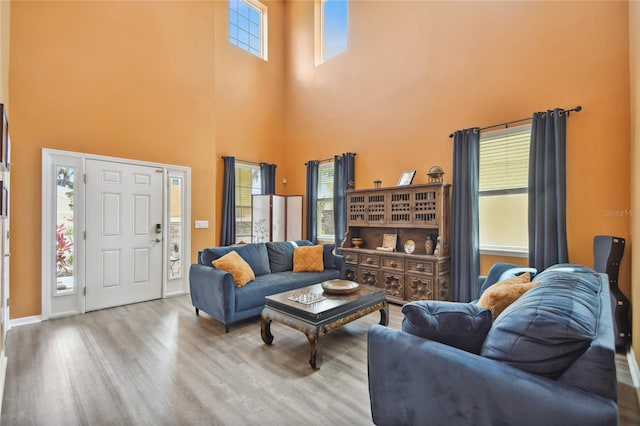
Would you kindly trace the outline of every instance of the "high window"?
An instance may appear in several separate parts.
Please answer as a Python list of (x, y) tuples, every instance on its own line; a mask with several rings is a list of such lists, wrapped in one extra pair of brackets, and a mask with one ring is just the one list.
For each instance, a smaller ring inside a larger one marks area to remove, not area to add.
[(318, 240), (334, 240), (335, 231), (334, 224), (333, 202), (334, 190), (334, 161), (319, 164), (318, 173), (318, 188), (317, 211), (318, 218), (317, 225), (317, 236)]
[(252, 237), (252, 224), (251, 220), (252, 216), (252, 195), (261, 193), (261, 176), (259, 166), (235, 162), (235, 172), (236, 224), (236, 243), (243, 241), (250, 244)]
[(267, 9), (265, 5), (255, 0), (229, 0), (229, 39), (230, 43), (262, 59), (267, 60)]
[(479, 236), (481, 253), (514, 256), (526, 256), (528, 252), (528, 169), (531, 126), (525, 125), (482, 134), (480, 140), (479, 193)]
[(348, 4), (347, 0), (315, 0), (315, 36), (316, 44), (315, 48), (316, 66), (342, 53), (347, 50), (348, 8)]

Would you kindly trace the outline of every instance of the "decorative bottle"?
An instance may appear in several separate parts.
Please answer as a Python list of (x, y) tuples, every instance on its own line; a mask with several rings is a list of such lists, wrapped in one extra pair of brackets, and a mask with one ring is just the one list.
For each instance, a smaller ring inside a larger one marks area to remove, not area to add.
[(432, 238), (430, 234), (428, 234), (426, 238), (425, 245), (425, 251), (427, 255), (432, 255), (434, 250), (434, 247)]

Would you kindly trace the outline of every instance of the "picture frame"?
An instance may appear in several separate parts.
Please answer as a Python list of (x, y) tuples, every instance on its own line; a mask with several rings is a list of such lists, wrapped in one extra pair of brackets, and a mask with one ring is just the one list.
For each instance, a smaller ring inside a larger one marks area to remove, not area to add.
[(8, 120), (7, 115), (6, 108), (4, 104), (0, 104), (0, 164), (4, 165), (6, 170), (8, 170), (10, 163), (10, 142)]
[(397, 234), (383, 234), (383, 239), (382, 248), (386, 249), (390, 249), (395, 252), (397, 241)]
[(8, 217), (9, 213), (8, 203), (9, 201), (9, 197), (8, 190), (6, 186), (4, 181), (0, 181), (1, 192), (0, 197), (0, 216), (4, 217)]
[(411, 170), (407, 171), (404, 171), (401, 175), (398, 181), (397, 186), (404, 186), (411, 185), (412, 182), (416, 172), (416, 170)]

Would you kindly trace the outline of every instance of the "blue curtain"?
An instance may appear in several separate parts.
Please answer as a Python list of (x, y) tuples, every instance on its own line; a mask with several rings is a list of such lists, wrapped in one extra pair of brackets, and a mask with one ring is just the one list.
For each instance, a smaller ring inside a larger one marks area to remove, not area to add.
[(315, 160), (306, 162), (306, 238), (314, 243), (317, 243), (317, 208), (318, 186), (318, 175), (319, 161)]
[(533, 114), (532, 123), (529, 165), (528, 208), (529, 264), (541, 271), (553, 264), (568, 262), (568, 252), (566, 230), (566, 121), (567, 114), (562, 108)]
[(222, 219), (220, 245), (225, 246), (235, 244), (236, 236), (235, 193), (235, 157), (223, 157), (224, 165), (223, 195), (222, 206)]
[(355, 181), (355, 153), (346, 153), (341, 155), (335, 156), (334, 161), (334, 189), (333, 200), (334, 220), (335, 242), (336, 246), (340, 247), (343, 241), (346, 232), (347, 216), (346, 192), (349, 187), (349, 183)]
[(453, 196), (452, 205), (451, 255), (451, 279), (452, 301), (467, 302), (478, 297), (478, 288), (477, 283), (480, 270), (479, 263), (479, 224), (478, 201), (479, 175), (479, 142), (480, 132), (478, 128), (455, 131), (454, 138), (453, 178), (452, 187)]
[(260, 163), (261, 181), (261, 194), (275, 194), (275, 189), (276, 181), (275, 183), (276, 168), (276, 164)]

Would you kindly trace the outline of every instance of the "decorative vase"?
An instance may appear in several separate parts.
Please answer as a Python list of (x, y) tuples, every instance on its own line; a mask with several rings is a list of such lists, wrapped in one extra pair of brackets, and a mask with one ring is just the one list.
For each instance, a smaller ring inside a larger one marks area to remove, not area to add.
[(362, 238), (361, 238), (356, 237), (352, 238), (352, 243), (355, 249), (356, 248), (360, 248), (360, 247), (363, 243), (363, 242)]
[(425, 243), (425, 251), (427, 255), (433, 255), (434, 249), (433, 241), (431, 236), (432, 235), (428, 234)]
[(438, 236), (435, 248), (433, 255), (436, 256), (440, 256), (441, 248), (441, 238), (442, 237)]

